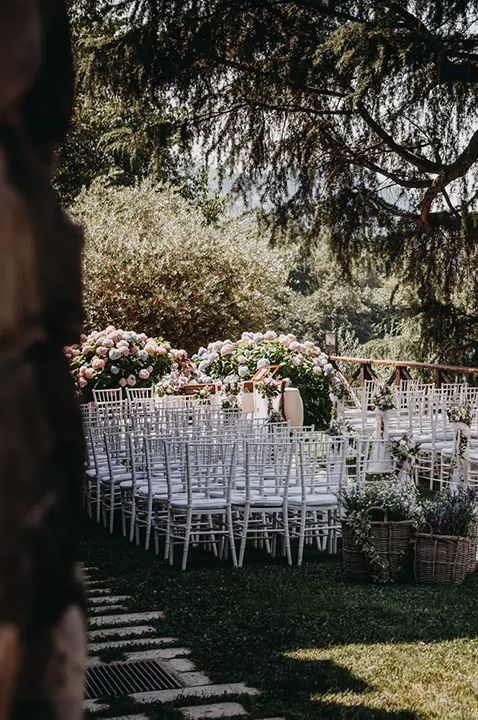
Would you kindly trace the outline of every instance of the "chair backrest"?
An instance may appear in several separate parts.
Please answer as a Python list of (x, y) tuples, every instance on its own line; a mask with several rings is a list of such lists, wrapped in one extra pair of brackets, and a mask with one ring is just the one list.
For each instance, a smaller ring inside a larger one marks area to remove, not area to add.
[(297, 468), (303, 500), (310, 494), (317, 494), (330, 493), (337, 494), (342, 484), (344, 474), (346, 450), (348, 443), (348, 439), (344, 437), (325, 437), (306, 443), (297, 443), (296, 448)]
[(283, 493), (286, 498), (290, 481), (295, 442), (290, 438), (285, 439), (264, 441), (246, 440), (244, 450), (246, 503), (255, 492), (264, 493), (267, 489), (267, 493)]
[(97, 405), (103, 403), (120, 402), (123, 398), (123, 392), (121, 387), (116, 389), (97, 389), (93, 390), (93, 397), (94, 401)]

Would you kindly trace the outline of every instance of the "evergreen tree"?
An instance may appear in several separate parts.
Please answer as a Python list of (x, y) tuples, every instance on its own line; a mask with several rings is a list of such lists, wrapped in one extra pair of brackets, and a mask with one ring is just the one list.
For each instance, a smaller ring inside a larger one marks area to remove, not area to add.
[(370, 0), (124, 0), (100, 3), (102, 16), (110, 19), (115, 31), (91, 37), (83, 44), (82, 75), (84, 84), (100, 82), (130, 102), (146, 97), (171, 120), (187, 152), (196, 137), (215, 158), (224, 173), (231, 172), (235, 178), (235, 189), (245, 195), (256, 191), (279, 224), (291, 223), (308, 242), (326, 229), (332, 249), (347, 271), (368, 252), (377, 255), (416, 297), (416, 311), (424, 337), (440, 359), (477, 363), (478, 278), (475, 270), (477, 259), (477, 180), (478, 132), (476, 126), (478, 66), (477, 2), (473, 0), (402, 1)]

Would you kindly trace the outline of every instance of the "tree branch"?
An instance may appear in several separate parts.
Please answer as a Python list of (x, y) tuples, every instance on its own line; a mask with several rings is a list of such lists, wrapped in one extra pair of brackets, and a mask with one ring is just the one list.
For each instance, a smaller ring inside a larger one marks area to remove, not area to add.
[(442, 167), (439, 164), (424, 157), (411, 152), (398, 143), (386, 132), (382, 126), (377, 123), (360, 101), (357, 105), (357, 112), (371, 129), (397, 154), (405, 160), (424, 172), (433, 173), (438, 173)]

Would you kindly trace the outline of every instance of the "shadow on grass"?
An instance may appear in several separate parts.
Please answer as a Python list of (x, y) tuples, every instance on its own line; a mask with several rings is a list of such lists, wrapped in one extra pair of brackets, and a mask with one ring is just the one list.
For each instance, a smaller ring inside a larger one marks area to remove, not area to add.
[[(312, 555), (302, 568), (285, 566), (282, 560), (274, 561), (249, 555), (245, 569), (236, 572), (229, 566), (193, 552), (188, 572), (168, 568), (152, 555), (88, 522), (85, 526), (83, 552), (85, 563), (99, 567), (102, 574), (113, 577), (115, 594), (131, 594), (140, 609), (165, 609), (167, 613), (163, 631), (191, 645), (196, 664), (217, 682), (245, 682), (263, 691), (258, 698), (241, 699), (246, 708), (257, 717), (285, 715), (289, 720), (422, 720), (422, 716), (408, 710), (377, 710), (367, 707), (368, 684), (332, 660), (299, 661), (283, 656), (302, 648), (330, 648), (357, 643), (363, 644), (419, 642), (426, 643), (478, 636), (478, 616), (476, 612), (477, 578), (472, 578), (462, 587), (434, 588), (409, 584), (384, 586), (354, 585), (343, 583), (340, 561)], [(320, 698), (335, 694), (364, 694), (363, 703), (351, 706)]]

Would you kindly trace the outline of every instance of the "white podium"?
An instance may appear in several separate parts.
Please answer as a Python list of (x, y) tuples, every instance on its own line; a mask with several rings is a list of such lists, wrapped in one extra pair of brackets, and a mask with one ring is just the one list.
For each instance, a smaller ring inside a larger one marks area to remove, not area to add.
[(296, 388), (289, 387), (285, 388), (284, 397), (284, 411), (285, 417), (289, 422), (292, 427), (299, 427), (303, 426), (304, 420), (304, 411), (303, 402), (299, 390)]

